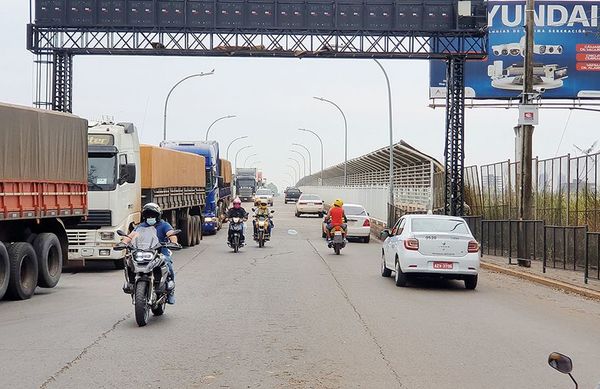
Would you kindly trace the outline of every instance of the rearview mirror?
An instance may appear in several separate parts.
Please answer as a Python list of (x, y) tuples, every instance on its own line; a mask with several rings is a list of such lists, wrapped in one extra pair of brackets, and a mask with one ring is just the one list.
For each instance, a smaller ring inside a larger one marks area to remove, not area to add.
[(387, 229), (385, 229), (381, 231), (380, 235), (380, 239), (383, 240), (387, 239), (390, 235), (390, 231)]
[(271, 213), (275, 213), (275, 211), (273, 210), (271, 210)]
[(557, 352), (554, 352), (549, 355), (548, 359), (548, 363), (551, 367), (560, 372), (564, 374), (569, 374), (572, 370), (572, 360), (567, 356)]
[(254, 212), (256, 211), (255, 208), (250, 209)]
[(120, 165), (119, 178), (119, 185), (123, 185), (125, 183), (135, 183), (136, 179), (136, 169), (135, 164), (122, 164), (124, 165)]
[(121, 230), (118, 230), (116, 231), (117, 235), (124, 237), (129, 235), (126, 234), (126, 233)]

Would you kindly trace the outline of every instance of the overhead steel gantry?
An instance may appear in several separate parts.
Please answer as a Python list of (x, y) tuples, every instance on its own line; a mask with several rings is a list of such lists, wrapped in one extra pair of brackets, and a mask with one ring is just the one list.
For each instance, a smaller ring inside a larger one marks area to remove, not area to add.
[[(73, 84), (73, 56), (80, 55), (207, 56), (328, 58), (429, 59), (446, 60), (448, 72), (446, 130), (446, 213), (461, 216), (463, 207), (464, 117), (464, 62), (484, 58), (487, 54), (488, 41), (486, 28), (487, 14), (485, 4), (480, 0), (467, 1), (457, 0), (423, 0), (406, 2), (397, 0), (353, 3), (341, 1), (289, 0), (282, 2), (274, 0), (188, 0), (172, 1), (150, 0), (35, 0), (35, 22), (28, 25), (27, 48), (37, 56), (36, 63), (52, 68), (38, 72), (35, 106), (68, 112), (72, 112)], [(45, 84), (47, 93), (39, 93)]]

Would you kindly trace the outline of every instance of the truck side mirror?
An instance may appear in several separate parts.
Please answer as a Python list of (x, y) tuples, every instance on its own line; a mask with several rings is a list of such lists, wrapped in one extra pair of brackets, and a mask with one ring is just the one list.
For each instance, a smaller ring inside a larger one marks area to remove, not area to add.
[(136, 169), (135, 164), (124, 164), (120, 166), (119, 181), (119, 185), (123, 185), (125, 183), (135, 183), (136, 179)]

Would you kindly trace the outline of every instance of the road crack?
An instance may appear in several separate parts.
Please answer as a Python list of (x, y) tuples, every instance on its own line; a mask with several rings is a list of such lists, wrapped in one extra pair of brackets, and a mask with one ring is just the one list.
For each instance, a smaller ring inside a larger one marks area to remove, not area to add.
[(107, 337), (111, 332), (115, 331), (118, 326), (126, 320), (127, 320), (131, 317), (131, 313), (124, 316), (114, 323), (110, 329), (104, 332), (100, 335), (90, 344), (83, 349), (75, 358), (68, 362), (60, 369), (42, 383), (39, 388), (42, 389), (46, 389), (51, 383), (56, 382), (57, 378), (61, 375), (65, 373), (76, 364), (94, 347), (100, 344), (102, 340), (107, 338)]
[(378, 349), (381, 358), (392, 372), (399, 386), (402, 387), (403, 385), (399, 374), (392, 365), (391, 362), (384, 353), (382, 344), (379, 341), (361, 314), (356, 306), (351, 300), (344, 287), (334, 273), (333, 270), (325, 259), (308, 238), (306, 241), (312, 248), (316, 254), (321, 260), (334, 280), (343, 297), (353, 310), (361, 325)]

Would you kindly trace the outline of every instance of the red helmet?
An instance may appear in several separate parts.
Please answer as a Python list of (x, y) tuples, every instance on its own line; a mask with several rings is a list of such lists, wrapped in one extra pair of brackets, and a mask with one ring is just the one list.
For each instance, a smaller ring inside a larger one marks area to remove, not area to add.
[(239, 197), (237, 197), (233, 200), (233, 204), (235, 208), (239, 208), (241, 205), (241, 199), (240, 201)]

